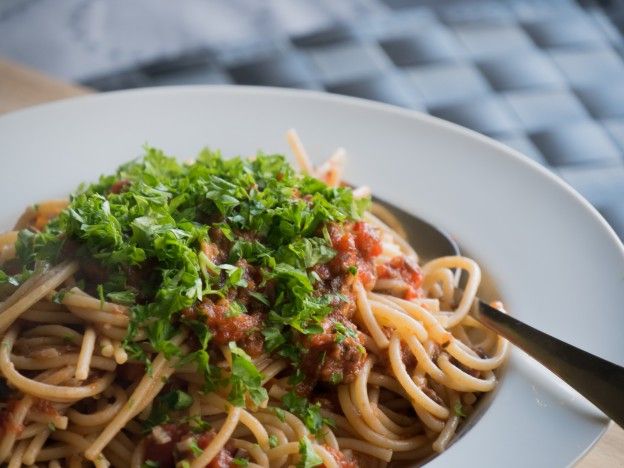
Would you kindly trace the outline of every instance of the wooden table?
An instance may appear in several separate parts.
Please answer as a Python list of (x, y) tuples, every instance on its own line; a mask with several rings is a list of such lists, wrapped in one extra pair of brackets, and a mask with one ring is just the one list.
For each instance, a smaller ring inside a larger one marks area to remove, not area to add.
[[(94, 91), (87, 88), (63, 82), (49, 77), (11, 62), (0, 60), (0, 114), (41, 103), (87, 94)], [(584, 468), (624, 467), (624, 430), (611, 423), (606, 433), (599, 441), (577, 465), (578, 468)]]

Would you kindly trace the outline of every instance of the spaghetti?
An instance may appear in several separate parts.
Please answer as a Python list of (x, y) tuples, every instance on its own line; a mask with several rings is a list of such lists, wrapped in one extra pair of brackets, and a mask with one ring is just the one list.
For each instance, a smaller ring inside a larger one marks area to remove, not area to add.
[[(434, 259), (419, 267), (417, 255), (387, 214), (370, 207), (370, 189), (341, 187), (345, 150), (339, 149), (324, 165), (314, 168), (294, 130), (287, 137), (303, 173), (295, 174), (281, 156), (259, 155), (248, 160), (223, 160), (218, 153), (204, 151), (196, 161), (181, 165), (152, 148), (141, 161), (131, 163), (72, 196), (71, 201), (54, 200), (28, 208), (12, 231), (0, 235), (0, 373), (4, 381), (0, 391), (0, 462), (14, 468), (23, 465), (80, 467), (87, 461), (97, 466), (142, 467), (316, 466), (335, 467), (376, 466), (420, 460), (445, 449), (465, 417), (470, 416), (481, 394), (496, 387), (495, 370), (505, 361), (507, 342), (481, 326), (470, 314), (480, 282), (480, 267), (471, 259), (457, 256)], [(455, 270), (464, 271), (465, 283), (460, 291)]]

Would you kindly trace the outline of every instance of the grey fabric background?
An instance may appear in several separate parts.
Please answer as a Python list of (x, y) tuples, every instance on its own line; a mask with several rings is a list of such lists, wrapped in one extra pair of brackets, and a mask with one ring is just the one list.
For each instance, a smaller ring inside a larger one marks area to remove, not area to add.
[(287, 0), (1, 0), (0, 5), (0, 55), (10, 57), (61, 78), (72, 80), (83, 80), (112, 73), (130, 68), (138, 64), (174, 57), (189, 51), (209, 48), (226, 52), (249, 47), (253, 49), (268, 46), (289, 36), (307, 33), (338, 20), (351, 20), (380, 11), (381, 5), (363, 0), (317, 0), (311, 1)]

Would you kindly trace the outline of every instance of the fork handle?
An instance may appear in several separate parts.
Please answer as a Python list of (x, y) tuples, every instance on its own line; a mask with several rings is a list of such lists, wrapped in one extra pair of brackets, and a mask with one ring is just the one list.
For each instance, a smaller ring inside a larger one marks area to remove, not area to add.
[(619, 426), (624, 427), (624, 367), (620, 366), (575, 347), (536, 329), (480, 301), (479, 307), (475, 309), (475, 318), (483, 324), (516, 345), (562, 379), (601, 410)]

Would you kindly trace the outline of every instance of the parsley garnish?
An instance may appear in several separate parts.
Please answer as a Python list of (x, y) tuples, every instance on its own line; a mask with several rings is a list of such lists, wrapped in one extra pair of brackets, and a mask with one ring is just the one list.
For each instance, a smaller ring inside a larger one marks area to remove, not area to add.
[(212, 426), (209, 422), (204, 420), (201, 416), (192, 416), (187, 419), (189, 426), (193, 432), (198, 433), (204, 432), (210, 430)]
[(336, 322), (334, 325), (335, 333), (336, 331), (336, 336), (335, 340), (337, 343), (341, 343), (348, 337), (352, 338), (357, 339), (357, 332), (353, 329), (344, 325), (344, 324), (340, 322)]
[(196, 457), (202, 454), (203, 453), (203, 449), (201, 449), (198, 445), (196, 440), (195, 439), (191, 439), (188, 444), (188, 445), (192, 452), (195, 456)]
[[(16, 252), (23, 273), (13, 276), (0, 269), (0, 284), (19, 285), (41, 264), (55, 264), (62, 258), (84, 259), (96, 273), (98, 284), (86, 284), (86, 291), (97, 294), (102, 304), (106, 300), (129, 306), (130, 320), (124, 345), (130, 357), (145, 361), (149, 373), (151, 349), (169, 358), (182, 355), (181, 349), (170, 341), (184, 327), (190, 329), (198, 346), (181, 359), (184, 363), (193, 362), (205, 379), (204, 391), (224, 386), (223, 374), (209, 359), (209, 345), (213, 332), (204, 321), (182, 313), (204, 299), (231, 298), (228, 314), (231, 318), (248, 312), (237, 298), (237, 289), (246, 288), (253, 299), (246, 307), (263, 307), (269, 313), (263, 328), (266, 351), (285, 357), (296, 363), (300, 360), (299, 336), (322, 332), (321, 323), (336, 305), (337, 296), (317, 294), (319, 278), (312, 267), (330, 261), (335, 255), (326, 226), (331, 223), (343, 223), (359, 219), (370, 203), (370, 199), (354, 199), (351, 188), (331, 187), (312, 177), (295, 173), (283, 156), (259, 154), (253, 159), (225, 159), (216, 151), (203, 150), (193, 164), (182, 164), (155, 148), (147, 147), (142, 158), (123, 165), (112, 175), (103, 176), (94, 184), (82, 186), (72, 195), (69, 206), (40, 231), (25, 229), (18, 233)], [(232, 387), (230, 401), (243, 405), (246, 394), (255, 405), (267, 398), (260, 384), (261, 377), (247, 356), (233, 351)], [(202, 248), (207, 245), (219, 245), (223, 262), (212, 259)], [(260, 274), (254, 280), (257, 290), (251, 290), (245, 263), (252, 265)], [(135, 339), (140, 329), (147, 335), (147, 343), (138, 343)], [(218, 236), (228, 240), (228, 248), (217, 243)], [(271, 293), (264, 290), (270, 283)]]
[(104, 309), (105, 297), (104, 289), (102, 284), (98, 284), (96, 288), (97, 293), (100, 301), (100, 309)]
[(279, 442), (278, 438), (274, 435), (270, 435), (269, 438), (269, 447), (272, 448), (278, 446)]
[(249, 295), (258, 301), (267, 306), (271, 305), (270, 304), (267, 298), (264, 294), (253, 291), (249, 291)]
[(133, 305), (136, 300), (136, 294), (131, 291), (118, 291), (116, 292), (110, 292), (106, 294), (106, 297), (113, 302), (118, 304), (125, 305)]
[(321, 465), (323, 462), (319, 456), (314, 449), (312, 442), (306, 437), (303, 437), (299, 442), (299, 454), (301, 455), (301, 459), (297, 465), (297, 468), (312, 468)]
[(285, 413), (283, 409), (275, 407), (274, 410), (276, 416), (281, 422), (285, 422)]
[(336, 385), (343, 381), (343, 373), (341, 372), (333, 372), (330, 377), (330, 383)]
[(32, 273), (31, 271), (26, 270), (19, 274), (14, 275), (10, 275), (1, 270), (0, 271), (0, 285), (7, 284), (17, 287), (21, 285), (25, 280), (29, 278)]
[(74, 342), (76, 341), (75, 337), (69, 334), (65, 334), (62, 338), (63, 342), (70, 344), (78, 344)]
[(226, 317), (236, 317), (241, 315), (242, 314), (247, 312), (246, 308), (242, 303), (235, 301), (234, 301), (229, 304), (229, 307), (226, 313)]
[(460, 400), (457, 400), (454, 405), (453, 409), (455, 414), (460, 417), (464, 418), (467, 416), (465, 412), (464, 411), (463, 406)]
[(62, 303), (64, 298), (67, 293), (67, 291), (66, 289), (62, 289), (58, 291), (53, 295), (52, 303), (60, 304)]
[(169, 421), (172, 415), (171, 412), (185, 409), (191, 406), (193, 400), (191, 396), (185, 392), (180, 390), (176, 390), (165, 394), (156, 398), (150, 414), (144, 423), (146, 430), (149, 430), (155, 426), (163, 424)]
[(258, 406), (268, 398), (267, 390), (262, 386), (262, 375), (255, 366), (249, 356), (233, 342), (229, 342), (229, 347), (232, 357), (232, 373), (230, 381), (231, 389), (228, 399), (231, 403), (237, 406), (245, 406), (245, 395), (248, 395), (253, 404)]
[(302, 420), (307, 428), (315, 435), (319, 433), (323, 425), (334, 426), (334, 421), (328, 418), (323, 417), (320, 412), (320, 403), (311, 404), (306, 398), (299, 396), (292, 391), (285, 394), (282, 398), (282, 404), (284, 408), (292, 413)]

